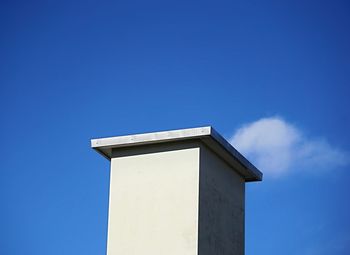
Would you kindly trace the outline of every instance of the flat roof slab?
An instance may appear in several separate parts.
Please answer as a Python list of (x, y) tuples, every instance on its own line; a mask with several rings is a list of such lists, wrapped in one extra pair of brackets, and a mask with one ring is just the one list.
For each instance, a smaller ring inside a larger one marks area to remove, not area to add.
[(201, 127), (166, 131), (147, 133), (130, 135), (93, 139), (91, 141), (91, 147), (96, 150), (104, 156), (109, 159), (112, 157), (112, 150), (116, 148), (129, 147), (144, 145), (191, 140), (200, 140), (226, 161), (237, 171), (244, 177), (245, 181), (262, 181), (262, 173), (241, 154), (211, 126), (207, 126), (205, 127)]

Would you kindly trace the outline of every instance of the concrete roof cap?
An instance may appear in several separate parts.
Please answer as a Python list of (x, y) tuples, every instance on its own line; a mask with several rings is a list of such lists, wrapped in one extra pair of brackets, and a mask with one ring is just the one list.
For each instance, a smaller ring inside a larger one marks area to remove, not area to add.
[(205, 127), (203, 127), (184, 129), (156, 132), (139, 134), (120, 136), (106, 138), (92, 139), (91, 142), (91, 147), (109, 159), (112, 157), (112, 151), (114, 148), (129, 147), (143, 145), (190, 140), (200, 140), (226, 161), (232, 167), (239, 173), (241, 174), (246, 181), (262, 181), (262, 173), (241, 154), (224, 138), (210, 126)]

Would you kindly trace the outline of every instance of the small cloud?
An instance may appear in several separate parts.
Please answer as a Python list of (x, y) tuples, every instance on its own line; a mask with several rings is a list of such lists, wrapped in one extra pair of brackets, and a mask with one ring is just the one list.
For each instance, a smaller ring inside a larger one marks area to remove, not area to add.
[(238, 129), (230, 140), (231, 144), (236, 148), (254, 164), (266, 174), (273, 176), (280, 176), (296, 168), (307, 168), (328, 169), (346, 165), (349, 162), (347, 153), (335, 148), (330, 145), (323, 139), (312, 140), (305, 138), (300, 130), (291, 124), (278, 117), (272, 117), (270, 118), (264, 118), (245, 125)]

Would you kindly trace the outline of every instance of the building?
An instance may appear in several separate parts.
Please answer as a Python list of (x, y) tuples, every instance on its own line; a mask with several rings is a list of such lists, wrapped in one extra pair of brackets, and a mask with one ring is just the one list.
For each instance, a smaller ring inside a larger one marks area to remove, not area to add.
[(95, 139), (91, 140), (91, 147), (111, 161), (107, 254), (113, 255), (244, 255), (244, 247), (245, 182), (262, 181), (262, 173), (247, 160), (211, 127), (196, 128)]

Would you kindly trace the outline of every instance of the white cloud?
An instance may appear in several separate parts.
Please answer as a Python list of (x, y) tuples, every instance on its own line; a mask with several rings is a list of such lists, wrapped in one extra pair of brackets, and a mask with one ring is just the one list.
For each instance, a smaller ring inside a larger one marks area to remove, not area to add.
[(280, 176), (292, 170), (303, 169), (316, 169), (321, 170), (334, 168), (345, 165), (349, 162), (347, 153), (332, 147), (323, 139), (313, 140), (305, 138), (301, 131), (293, 125), (278, 117), (272, 117), (270, 118), (264, 118), (245, 125), (238, 129), (230, 140), (232, 145), (268, 176)]

